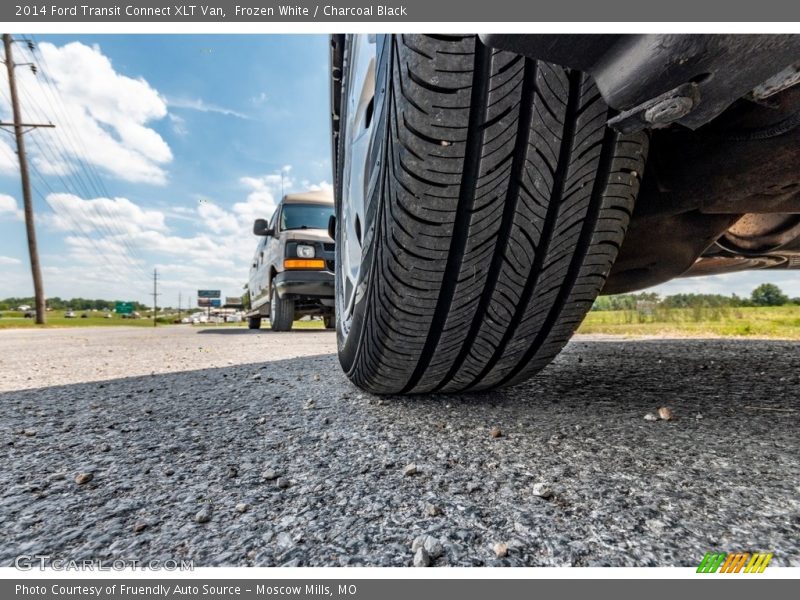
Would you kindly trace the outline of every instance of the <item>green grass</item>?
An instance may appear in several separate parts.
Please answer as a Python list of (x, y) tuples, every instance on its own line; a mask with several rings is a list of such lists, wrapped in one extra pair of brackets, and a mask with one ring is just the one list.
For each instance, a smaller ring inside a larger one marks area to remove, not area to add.
[(780, 307), (700, 308), (672, 309), (657, 307), (650, 316), (636, 311), (593, 311), (589, 313), (578, 331), (589, 334), (610, 334), (630, 336), (733, 337), (800, 339), (800, 306), (789, 305)]
[[(114, 313), (110, 319), (104, 317), (104, 312), (86, 312), (89, 318), (81, 318), (82, 311), (75, 311), (76, 318), (64, 318), (64, 311), (54, 311), (47, 312), (46, 325), (43, 327), (54, 328), (69, 327), (124, 326), (153, 327), (153, 322), (151, 318), (125, 319)], [(0, 329), (25, 328), (40, 328), (32, 318), (24, 318), (23, 313), (16, 311), (2, 311), (0, 318)], [(310, 321), (295, 321), (293, 327), (297, 329), (324, 329), (324, 324), (320, 319)], [(247, 321), (239, 323), (204, 323), (193, 326), (195, 327), (247, 327)], [(172, 324), (173, 317), (159, 317), (158, 326), (167, 326)], [(264, 320), (262, 327), (268, 327), (268, 320)]]
[[(112, 315), (111, 319), (104, 318), (104, 312), (87, 312), (89, 318), (80, 318), (82, 311), (75, 311), (76, 318), (64, 318), (64, 311), (54, 310), (47, 313), (45, 327), (76, 327), (99, 326), (153, 326), (152, 319), (141, 318), (137, 319), (123, 319), (118, 315)], [(17, 328), (29, 328), (42, 327), (36, 325), (33, 318), (24, 318), (23, 313), (15, 311), (3, 311), (0, 320), (0, 329)]]
[[(635, 311), (591, 311), (579, 329), (579, 333), (622, 335), (626, 336), (733, 337), (800, 339), (800, 305), (777, 307), (709, 308), (668, 309), (657, 307), (651, 315), (640, 314)], [(103, 318), (103, 313), (88, 312), (89, 318), (80, 318), (81, 311), (76, 311), (77, 318), (67, 319), (63, 317), (64, 311), (50, 311), (47, 316), (47, 327), (128, 326), (153, 327), (151, 318), (123, 319), (116, 314), (110, 319)], [(0, 320), (0, 329), (37, 327), (32, 319), (25, 319), (21, 313), (14, 311), (4, 311)], [(295, 321), (293, 327), (297, 329), (325, 329), (321, 320), (307, 321)], [(207, 324), (194, 325), (194, 327), (247, 327), (246, 321), (241, 323)], [(165, 319), (158, 322), (160, 327), (169, 325)], [(269, 328), (268, 320), (264, 320), (262, 327)]]

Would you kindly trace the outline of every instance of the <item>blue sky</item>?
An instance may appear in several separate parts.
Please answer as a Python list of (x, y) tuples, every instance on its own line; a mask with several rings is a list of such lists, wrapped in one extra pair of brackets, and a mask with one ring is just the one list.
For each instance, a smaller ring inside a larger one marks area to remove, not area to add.
[[(330, 185), (327, 61), (327, 37), (306, 35), (278, 36), (232, 36), (60, 35), (35, 37), (39, 47), (34, 56), (41, 73), (35, 81), (26, 70), (18, 69), (27, 119), (53, 121), (60, 131), (36, 130), (27, 136), (34, 173), (37, 226), (47, 296), (121, 297), (147, 301), (151, 286), (146, 274), (156, 265), (163, 276), (163, 303), (177, 305), (177, 293), (192, 297), (197, 288), (220, 288), (229, 295), (239, 294), (256, 241), (248, 227), (254, 216), (268, 216), (280, 191), (281, 170), (287, 191)], [(17, 169), (13, 161), (13, 137), (5, 135), (0, 159), (0, 297), (31, 294)], [(1, 86), (0, 113), (5, 121), (10, 117), (6, 86)], [(31, 60), (24, 48), (17, 44), (17, 62)], [(107, 195), (111, 197), (101, 204), (93, 199)], [(41, 84), (48, 77), (52, 86)]]
[[(218, 288), (228, 295), (240, 295), (256, 240), (250, 233), (252, 218), (270, 215), (281, 188), (281, 172), (287, 191), (331, 187), (328, 109), (328, 37), (307, 35), (159, 36), (137, 35), (35, 36), (38, 46), (32, 57), (21, 44), (16, 44), (17, 62), (35, 61), (41, 73), (35, 78), (22, 67), (18, 71), (26, 120), (55, 122), (57, 129), (32, 131), (27, 137), (33, 172), (37, 227), (47, 296), (96, 297), (149, 301), (151, 270), (159, 267), (163, 305), (176, 305), (181, 292), (185, 303), (200, 288)], [(21, 197), (11, 135), (0, 136), (0, 297), (32, 294), (21, 209)], [(754, 272), (719, 277), (678, 280), (657, 288), (662, 294), (683, 291), (748, 294), (761, 281), (775, 281), (792, 295), (800, 296), (800, 277), (794, 272)], [(7, 87), (0, 77), (0, 118), (10, 119)]]

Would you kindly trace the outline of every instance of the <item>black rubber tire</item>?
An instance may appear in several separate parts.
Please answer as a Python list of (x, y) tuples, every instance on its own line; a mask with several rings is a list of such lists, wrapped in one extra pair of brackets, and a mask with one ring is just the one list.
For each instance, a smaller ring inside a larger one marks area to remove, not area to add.
[(255, 317), (248, 317), (248, 328), (251, 329), (260, 329), (261, 325), (261, 319), (260, 315)]
[(323, 318), (324, 325), (326, 329), (336, 329), (336, 322), (335, 315), (324, 315)]
[(272, 331), (278, 332), (291, 330), (294, 319), (294, 299), (281, 299), (278, 295), (273, 285), (271, 290), (270, 321), (270, 327)]
[[(485, 47), (475, 36), (390, 35), (378, 39), (371, 159), (364, 180), (369, 182), (361, 278), (366, 294), (355, 306), (348, 332), (339, 332), (339, 359), (349, 378), (361, 388), (376, 393), (413, 393), (482, 390), (521, 382), (547, 365), (568, 341), (600, 291), (621, 245), (637, 193), (647, 151), (647, 135), (621, 136), (605, 126), (609, 112), (594, 84), (586, 74)], [(336, 203), (342, 203), (341, 181), (346, 134), (340, 134)], [(347, 47), (345, 43), (345, 86), (347, 81)]]

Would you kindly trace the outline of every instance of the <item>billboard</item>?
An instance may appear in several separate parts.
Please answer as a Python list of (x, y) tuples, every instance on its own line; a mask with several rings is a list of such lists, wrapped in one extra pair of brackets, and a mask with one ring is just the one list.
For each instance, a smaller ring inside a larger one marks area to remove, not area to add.
[(206, 308), (209, 307), (217, 308), (221, 307), (221, 299), (217, 298), (204, 298), (198, 297), (197, 303), (198, 307)]
[(198, 299), (204, 299), (221, 298), (221, 290), (198, 290), (197, 295)]

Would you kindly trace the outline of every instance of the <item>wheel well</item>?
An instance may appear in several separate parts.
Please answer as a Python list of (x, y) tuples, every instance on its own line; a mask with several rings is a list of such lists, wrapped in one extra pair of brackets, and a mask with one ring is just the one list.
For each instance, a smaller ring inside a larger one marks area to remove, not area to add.
[(330, 84), (331, 149), (334, 189), (336, 189), (338, 168), (338, 153), (340, 126), (343, 61), (345, 38), (345, 34), (332, 34), (330, 38), (330, 60), (329, 64)]

